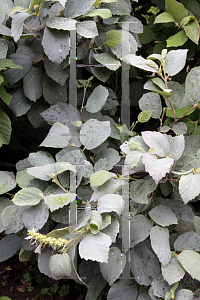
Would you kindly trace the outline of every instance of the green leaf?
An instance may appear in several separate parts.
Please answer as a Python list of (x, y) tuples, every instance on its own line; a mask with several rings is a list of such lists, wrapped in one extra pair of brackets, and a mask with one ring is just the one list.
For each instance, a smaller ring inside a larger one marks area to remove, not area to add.
[[(9, 56), (12, 59), (13, 63), (21, 66), (21, 68), (17, 67), (16, 69), (12, 69), (7, 71), (6, 74), (9, 78), (9, 81), (11, 85), (17, 82), (23, 78), (30, 69), (32, 66), (32, 61), (30, 57), (22, 54), (16, 53), (14, 53)], [(0, 67), (1, 69), (1, 65)]]
[(151, 59), (147, 59), (145, 62), (147, 65), (151, 67), (156, 69), (157, 71), (159, 69), (158, 65), (152, 60)]
[(167, 266), (171, 258), (171, 253), (169, 243), (169, 232), (168, 228), (163, 228), (159, 226), (155, 226), (151, 229), (150, 234), (151, 246), (158, 257), (163, 266)]
[(4, 77), (0, 75), (0, 86), (4, 81)]
[(93, 173), (90, 178), (90, 185), (93, 186), (100, 186), (102, 185), (112, 177), (112, 174), (109, 172), (104, 170), (100, 170), (100, 171)]
[(90, 259), (90, 260), (104, 263), (108, 263), (108, 254), (109, 248), (112, 242), (111, 237), (101, 232), (97, 232), (99, 233), (95, 234), (88, 233), (81, 241), (79, 245), (79, 251), (80, 257), (85, 259), (86, 260)]
[(11, 122), (9, 118), (6, 113), (5, 113), (2, 111), (0, 111), (0, 133), (2, 141), (2, 144), (4, 144), (8, 145), (10, 141), (12, 127), (11, 129)]
[(44, 75), (43, 82), (43, 92), (45, 100), (50, 104), (57, 104), (59, 98), (59, 102), (63, 102), (65, 103), (67, 99), (67, 90), (66, 83), (63, 84), (63, 86), (53, 80), (45, 73)]
[(0, 70), (6, 70), (8, 68), (14, 68), (12, 69), (17, 68), (22, 69), (24, 68), (20, 65), (15, 65), (17, 64), (13, 63), (12, 59), (8, 59), (4, 58), (6, 59), (0, 59)]
[(154, 180), (152, 179), (144, 180), (146, 179), (139, 179), (139, 180), (131, 182), (130, 187), (130, 196), (133, 201), (137, 203), (144, 204), (148, 204), (148, 194), (152, 193), (156, 188), (157, 186)]
[(22, 6), (14, 6), (13, 8), (9, 9), (9, 13), (8, 16), (10, 17), (13, 13), (18, 12), (24, 9), (23, 8)]
[(140, 123), (144, 123), (148, 121), (151, 117), (152, 113), (152, 111), (148, 111), (144, 110), (145, 111), (140, 112), (138, 116), (138, 120)]
[(95, 54), (92, 56), (96, 59), (95, 60), (104, 65), (109, 69), (112, 70), (116, 71), (121, 65), (120, 61), (113, 55), (109, 53), (102, 53), (100, 54)]
[(57, 280), (61, 279), (61, 278), (66, 276), (70, 276), (71, 272), (71, 261), (69, 255), (66, 253), (62, 254), (56, 254), (51, 256), (49, 263), (50, 268), (51, 272), (53, 275)]
[(45, 165), (54, 163), (55, 161), (54, 159), (49, 152), (45, 151), (38, 151), (36, 152), (30, 153), (28, 159), (28, 160), (33, 167), (40, 166), (45, 166)]
[(173, 258), (172, 257), (168, 265), (164, 267), (165, 266), (161, 266), (162, 274), (164, 279), (171, 285), (179, 281), (184, 277), (185, 273), (185, 271), (180, 263), (176, 257)]
[(10, 104), (12, 96), (11, 94), (7, 93), (6, 89), (1, 85), (0, 86), (0, 97), (4, 102), (5, 103), (8, 105)]
[(198, 18), (200, 14), (200, 2), (199, 4), (198, 0), (190, 0), (188, 3), (188, 0), (181, 0), (181, 2), (185, 7), (188, 10)]
[(183, 27), (187, 36), (190, 37), (188, 38), (194, 42), (194, 43), (198, 45), (199, 39), (199, 34), (200, 28), (198, 23), (197, 20), (194, 20), (190, 21), (187, 25), (183, 25)]
[(103, 216), (102, 217), (102, 225), (101, 230), (102, 230), (111, 224), (111, 215), (107, 214)]
[(97, 210), (99, 213), (111, 212), (113, 211), (120, 215), (123, 210), (124, 205), (124, 201), (122, 197), (123, 196), (121, 196), (117, 194), (107, 194), (103, 196), (102, 196), (98, 199), (98, 203)]
[(110, 178), (110, 180), (109, 180), (102, 185), (103, 186), (96, 187), (91, 197), (90, 201), (98, 201), (98, 199), (106, 194), (115, 194), (121, 186), (123, 180), (122, 180), (115, 178)]
[(63, 69), (62, 66), (62, 64), (55, 64), (48, 59), (48, 57), (46, 57), (44, 64), (47, 75), (53, 79), (55, 81), (62, 86), (63, 86), (67, 79), (68, 79), (69, 75), (69, 71), (67, 69)]
[(47, 175), (50, 174), (55, 173), (54, 164), (48, 164), (44, 166), (40, 166), (27, 168), (26, 172), (31, 175), (42, 180), (49, 181), (51, 178)]
[(138, 291), (136, 285), (133, 285), (131, 280), (127, 280), (129, 279), (125, 280), (120, 280), (117, 282), (113, 284), (108, 293), (108, 300), (118, 299), (121, 300), (125, 299), (128, 300), (136, 300), (138, 295)]
[(11, 37), (11, 29), (1, 24), (0, 25), (0, 32), (1, 34), (6, 36)]
[(174, 22), (174, 18), (173, 17), (170, 13), (166, 12), (164, 12), (162, 13), (157, 16), (156, 17), (154, 21), (154, 24), (161, 23), (167, 23)]
[[(32, 102), (25, 96), (22, 88), (13, 93), (10, 104), (9, 103), (9, 108), (12, 110), (13, 114), (17, 117), (21, 116), (27, 113), (27, 111), (31, 108), (31, 104)], [(17, 106), (16, 104), (17, 102)]]
[(189, 250), (200, 251), (200, 236), (196, 233), (192, 231), (188, 232), (186, 232), (182, 234), (176, 239), (174, 243), (174, 247), (175, 251)]
[(24, 225), (28, 230), (32, 230), (32, 228), (34, 228), (36, 232), (42, 228), (44, 226), (48, 219), (49, 215), (49, 210), (47, 206), (47, 204), (46, 206), (43, 200), (38, 204), (33, 206), (27, 209), (23, 212), (23, 221)]
[(138, 300), (150, 300), (151, 299), (148, 293), (149, 292), (143, 292), (140, 294), (139, 295), (137, 299)]
[(27, 168), (27, 173), (33, 176), (42, 180), (49, 181), (51, 178), (47, 175), (54, 173), (59, 174), (67, 170), (72, 170), (75, 174), (76, 172), (74, 166), (67, 162), (58, 162), (54, 164), (48, 164), (44, 166), (39, 166), (35, 167)]
[(165, 300), (171, 300), (170, 298), (172, 297), (166, 298), (166, 296), (169, 292), (170, 294), (170, 287), (168, 283), (164, 280), (162, 275), (160, 274), (152, 281), (151, 286), (151, 287), (153, 294), (156, 298), (159, 297), (164, 298), (165, 296)]
[[(160, 265), (158, 260), (154, 253), (153, 253), (151, 248), (147, 245), (146, 241), (143, 241), (130, 250), (130, 264), (131, 272), (132, 272), (134, 276), (136, 281), (141, 285), (149, 286), (154, 278), (158, 275), (160, 274)], [(146, 259), (148, 256), (148, 260)], [(149, 300), (148, 297), (147, 300)]]
[[(2, 238), (0, 241), (0, 262), (2, 262), (6, 260), (11, 257), (17, 252), (21, 245), (21, 241), (19, 237), (15, 234), (12, 234)], [(7, 297), (3, 297), (6, 298), (10, 299)], [(1, 298), (3, 298), (2, 296)], [(5, 300), (7, 299), (3, 299)]]
[[(175, 112), (176, 118), (178, 118), (185, 113), (191, 108), (194, 106), (192, 105), (190, 106), (185, 107), (178, 109), (176, 109)], [(169, 117), (173, 118), (174, 117), (173, 113), (171, 109), (168, 109), (166, 113), (166, 116)], [(195, 109), (191, 110), (186, 114), (184, 115), (189, 115), (196, 109), (194, 108)]]
[(106, 101), (109, 94), (108, 90), (104, 87), (102, 85), (98, 85), (93, 91), (91, 95), (88, 97), (86, 106), (85, 106), (87, 111), (91, 113), (95, 113), (101, 110), (103, 107)]
[(115, 247), (111, 247), (109, 253), (108, 263), (100, 263), (100, 269), (103, 276), (109, 284), (111, 286), (118, 278), (122, 272), (125, 266), (126, 262), (126, 257), (124, 253), (121, 253), (121, 251), (119, 248)]
[(62, 237), (70, 234), (70, 232), (74, 229), (71, 227), (63, 227), (65, 228), (57, 229), (56, 229), (52, 231), (47, 234), (47, 237), (51, 237), (56, 238)]
[(13, 204), (11, 202), (8, 198), (4, 197), (1, 197), (0, 200), (1, 200), (0, 203), (0, 233), (4, 231), (5, 230), (6, 230), (5, 226), (3, 224), (2, 216), (2, 212), (3, 212), (5, 208)]
[(103, 42), (105, 46), (109, 47), (110, 48), (117, 46), (122, 38), (122, 33), (116, 30), (112, 30), (108, 32)]
[(81, 121), (80, 113), (78, 111), (75, 107), (70, 104), (65, 103), (57, 102), (57, 104), (52, 106), (41, 113), (41, 116), (51, 125), (57, 122), (59, 122), (63, 124), (68, 126), (72, 135), (72, 137), (70, 141), (71, 142), (75, 144), (75, 146), (80, 147), (81, 145), (79, 137), (79, 128), (72, 125), (71, 121)]
[(53, 29), (62, 30), (72, 30), (76, 28), (75, 26), (76, 26), (77, 21), (73, 19), (61, 17), (54, 17), (56, 18), (49, 19), (47, 20), (46, 25), (48, 27)]
[(193, 294), (194, 293), (190, 290), (186, 289), (180, 289), (182, 290), (178, 290), (176, 294), (176, 300), (181, 300), (183, 299), (188, 300), (192, 300), (194, 299)]
[(193, 279), (196, 279), (200, 281), (200, 274), (199, 269), (200, 271), (200, 254), (196, 253), (195, 251), (189, 250), (183, 250), (177, 257), (177, 258), (185, 270), (191, 275)]
[(27, 188), (25, 188), (17, 192), (12, 200), (12, 201), (15, 205), (22, 206), (31, 205), (35, 205), (39, 203), (42, 197), (42, 191), (37, 188), (31, 187)]
[(164, 226), (162, 227), (168, 226), (174, 224), (178, 224), (176, 216), (169, 207), (168, 207), (164, 205), (157, 205), (157, 206), (149, 211), (149, 215), (153, 221), (157, 223), (159, 225)]
[(200, 83), (198, 79), (197, 79), (200, 75), (200, 67), (196, 67), (192, 69), (187, 76), (185, 82), (185, 93), (189, 100), (190, 101), (193, 103), (198, 102), (200, 98)]
[(93, 37), (98, 36), (98, 31), (96, 26), (96, 22), (92, 21), (83, 21), (85, 22), (81, 22), (77, 23), (77, 33), (82, 36), (88, 38), (95, 38)]
[(187, 122), (187, 131), (192, 133), (194, 135), (199, 135), (200, 133), (200, 126), (199, 126), (195, 123)]
[(141, 44), (145, 44), (150, 43), (153, 39), (154, 41), (154, 34), (153, 30), (152, 30), (147, 26), (143, 26), (143, 33), (140, 33), (138, 34), (139, 40)]
[(16, 185), (16, 183), (6, 172), (0, 171), (0, 194), (3, 194), (13, 189)]
[(130, 140), (128, 143), (128, 145), (129, 149), (133, 151), (134, 150), (140, 150), (141, 146), (142, 145), (138, 142)]
[[(94, 67), (90, 67), (90, 69), (93, 75), (99, 80), (103, 82), (106, 82), (112, 72), (108, 68)], [(93, 56), (94, 54), (94, 52), (91, 48), (89, 56), (89, 63), (95, 65), (97, 64), (97, 62)]]
[(139, 162), (141, 157), (142, 157), (143, 153), (141, 151), (135, 150), (137, 151), (130, 151), (127, 155), (125, 159), (125, 160), (124, 164), (127, 165), (131, 166), (130, 167), (130, 168), (134, 168), (133, 167), (138, 165)]
[(20, 170), (22, 171), (18, 171), (16, 175), (16, 183), (20, 186), (18, 187), (25, 188), (26, 188), (31, 180), (35, 178), (34, 177), (28, 174), (27, 174), (26, 170)]
[(180, 49), (176, 50), (172, 50), (167, 53), (165, 60), (165, 69), (166, 73), (170, 76), (173, 76), (179, 73), (184, 67), (185, 66), (188, 49)]
[(151, 92), (148, 93), (145, 93), (139, 101), (139, 108), (143, 111), (150, 111), (152, 112), (151, 117), (155, 119), (161, 118), (160, 117), (162, 113), (162, 108), (160, 96), (158, 94)]
[(185, 25), (184, 26), (188, 24), (190, 21), (195, 20), (195, 17), (190, 15), (186, 17), (181, 20), (181, 25)]
[(184, 202), (186, 204), (200, 194), (200, 187), (199, 183), (200, 177), (200, 173), (195, 173), (191, 172), (191, 173), (184, 175), (181, 176), (179, 183), (179, 191)]
[(95, 9), (93, 10), (88, 13), (87, 14), (86, 16), (92, 17), (96, 16), (100, 16), (101, 18), (106, 19), (112, 17), (112, 14), (110, 10), (108, 9)]
[(175, 47), (182, 46), (188, 39), (188, 38), (184, 30), (182, 30), (180, 31), (174, 35), (170, 37), (166, 40), (167, 42), (167, 47)]
[(5, 8), (4, 3), (0, 3), (0, 22), (1, 24), (4, 20), (6, 15), (5, 12)]
[(179, 23), (181, 23), (181, 20), (186, 17), (188, 16), (188, 12), (182, 4), (174, 0), (165, 0), (166, 11), (173, 16), (174, 19)]
[(37, 51), (37, 49), (33, 49), (32, 47), (26, 45), (22, 45), (17, 48), (16, 53), (21, 54), (23, 54), (30, 57), (34, 64), (35, 63), (36, 63), (42, 60), (43, 60), (43, 55), (42, 53)]
[(178, 136), (172, 137), (171, 138), (169, 141), (170, 147), (169, 153), (174, 160), (178, 160), (182, 155), (185, 147), (185, 141), (183, 135)]
[(42, 146), (47, 147), (58, 148), (62, 148), (67, 147), (71, 138), (71, 134), (69, 129), (68, 126), (62, 124), (58, 122), (56, 123), (54, 123), (45, 139), (44, 140), (39, 146), (42, 147)]
[[(86, 298), (84, 299), (90, 300), (95, 299), (99, 299), (102, 293), (102, 291), (105, 287), (107, 283), (107, 282), (103, 277), (100, 271), (99, 273), (95, 274), (89, 282), (90, 285), (89, 286), (87, 290)], [(87, 274), (91, 271), (92, 273), (94, 266), (93, 268), (90, 264), (91, 268), (86, 267), (87, 269), (86, 274)], [(84, 277), (84, 272), (83, 275)]]
[(41, 97), (42, 97), (43, 93), (42, 83), (43, 79), (43, 73), (41, 69), (37, 67), (32, 67), (26, 75), (24, 76), (23, 81), (23, 88), (25, 96), (32, 101), (34, 101), (34, 102)]
[(80, 131), (80, 139), (81, 143), (85, 146), (86, 149), (90, 150), (95, 148), (102, 144), (108, 137), (110, 135), (111, 131), (110, 122), (108, 121), (99, 121), (95, 119), (91, 119), (84, 123)]
[(152, 222), (145, 216), (141, 214), (140, 214), (133, 216), (133, 217), (130, 221), (130, 247), (133, 247), (143, 241), (147, 239), (153, 226)]
[(102, 226), (102, 218), (99, 212), (98, 211), (94, 211), (94, 209), (91, 213), (91, 215), (89, 221), (88, 221), (90, 225), (90, 230), (92, 234), (97, 234), (101, 228)]
[(2, 214), (2, 218), (3, 224), (6, 229), (6, 234), (15, 233), (19, 232), (24, 227), (23, 218), (23, 211), (27, 209), (27, 205), (26, 207), (22, 207), (14, 205), (8, 205), (4, 210)]
[[(189, 101), (185, 102), (186, 99), (185, 94), (185, 90), (183, 86), (179, 83), (174, 81), (170, 81), (168, 84), (168, 88), (172, 90), (172, 96), (170, 98), (171, 103), (174, 109), (176, 110), (180, 108), (181, 107), (185, 107), (190, 104), (192, 103), (187, 102)], [(170, 103), (169, 102), (166, 98), (165, 101), (165, 102), (168, 108), (171, 109)]]
[(112, 53), (119, 59), (121, 59), (123, 58), (122, 54), (125, 53), (136, 54), (136, 53), (138, 49), (138, 45), (136, 40), (133, 35), (129, 32), (125, 30), (120, 29), (118, 30), (122, 35), (123, 33), (123, 36), (119, 43), (119, 44), (114, 47), (111, 48)]
[(11, 30), (11, 34), (14, 39), (15, 42), (17, 42), (20, 38), (22, 34), (23, 30), (23, 25), (25, 20), (29, 17), (31, 17), (29, 16), (31, 15), (26, 12), (23, 12), (16, 14), (12, 20)]
[(55, 29), (50, 29), (46, 26), (44, 32), (43, 36), (42, 43), (44, 50), (45, 53), (48, 57), (53, 63), (60, 64), (65, 59), (68, 54), (69, 56), (69, 35), (68, 31), (62, 31), (64, 30), (59, 31)]
[(119, 222), (117, 218), (112, 215), (111, 218), (111, 224), (108, 225), (105, 229), (101, 230), (102, 233), (106, 233), (105, 234), (110, 236), (112, 240), (113, 244), (114, 242), (115, 244), (117, 235), (119, 232)]
[(67, 1), (65, 4), (64, 16), (69, 18), (73, 18), (73, 19), (82, 15), (86, 14), (91, 8), (94, 2), (94, 0), (86, 0), (88, 1), (82, 0), (78, 0), (80, 1)]
[(110, 1), (106, 0), (108, 1), (103, 0), (105, 1), (101, 1), (104, 2), (113, 2), (111, 3), (105, 3), (103, 6), (103, 8), (108, 8), (114, 16), (115, 15), (121, 16), (124, 15), (130, 15), (131, 10), (131, 6), (125, 1), (127, 0)]
[(156, 69), (151, 67), (146, 64), (146, 62), (147, 60), (140, 56), (136, 56), (135, 54), (128, 54), (124, 56), (123, 59), (135, 67), (137, 67), (137, 68), (152, 72), (157, 72)]
[(38, 255), (38, 267), (40, 272), (46, 275), (51, 278), (55, 279), (51, 272), (50, 268), (49, 267), (49, 262), (52, 255), (52, 249), (51, 247), (47, 247), (41, 251), (41, 255)]
[(0, 62), (1, 64), (1, 59), (6, 59), (7, 52), (8, 50), (8, 44), (4, 39), (0, 39)]
[[(157, 60), (161, 61), (162, 57), (162, 55), (160, 54), (153, 54), (155, 53), (151, 54), (146, 58), (149, 59), (153, 60)], [(165, 49), (165, 52), (167, 52), (167, 49)]]
[(45, 203), (47, 204), (51, 211), (52, 212), (58, 209), (63, 207), (63, 206), (67, 205), (71, 202), (73, 202), (76, 198), (76, 194), (74, 193), (67, 193), (63, 194), (53, 194), (44, 197)]
[(162, 90), (164, 91), (166, 88), (165, 84), (161, 78), (158, 77), (154, 78), (153, 78), (150, 80)]
[[(157, 86), (154, 84), (152, 80), (150, 80), (146, 82), (144, 86), (144, 89), (146, 89), (159, 94), (165, 97), (169, 98), (173, 95), (172, 94), (166, 91), (159, 90)], [(157, 85), (157, 80), (156, 83)]]

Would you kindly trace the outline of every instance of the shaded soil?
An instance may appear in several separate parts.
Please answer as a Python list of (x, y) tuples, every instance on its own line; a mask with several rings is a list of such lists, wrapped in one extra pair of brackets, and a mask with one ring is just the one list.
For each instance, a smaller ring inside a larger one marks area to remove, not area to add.
[[(9, 259), (4, 262), (0, 263), (0, 296), (5, 296), (9, 297), (13, 300), (59, 300), (63, 299), (72, 300), (84, 300), (87, 292), (87, 288), (83, 285), (78, 284), (73, 280), (55, 280), (48, 277), (40, 273), (36, 264), (31, 262), (20, 262), (18, 256), (14, 255), (13, 257)], [(109, 288), (107, 285), (104, 291), (102, 299), (107, 299), (106, 295)]]

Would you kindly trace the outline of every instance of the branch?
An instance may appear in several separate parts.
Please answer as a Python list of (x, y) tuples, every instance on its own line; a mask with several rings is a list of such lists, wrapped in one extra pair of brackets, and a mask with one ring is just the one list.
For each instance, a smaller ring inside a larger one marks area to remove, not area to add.
[(195, 108), (200, 106), (200, 104), (194, 104), (194, 106), (187, 111), (179, 117), (180, 118), (175, 119), (174, 123), (168, 128), (171, 129), (172, 129), (173, 125), (186, 115), (186, 114)]

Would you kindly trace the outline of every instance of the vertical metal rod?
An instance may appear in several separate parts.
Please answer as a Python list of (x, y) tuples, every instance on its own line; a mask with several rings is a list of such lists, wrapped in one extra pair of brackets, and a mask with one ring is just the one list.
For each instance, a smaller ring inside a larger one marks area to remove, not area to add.
[(69, 88), (69, 104), (73, 105), (76, 109), (77, 107), (77, 87), (76, 68), (76, 27), (74, 30), (70, 30), (70, 69)]
[[(129, 74), (130, 64), (125, 63), (122, 59), (122, 74), (121, 78), (122, 90), (121, 112), (121, 117), (122, 125), (125, 124), (126, 124), (129, 129), (130, 127), (130, 108), (129, 89)], [(128, 43), (128, 48), (127, 46), (127, 42), (125, 34), (123, 34), (126, 30), (126, 32), (128, 31), (129, 33), (129, 22), (123, 22), (122, 24), (122, 57), (123, 57), (128, 54), (129, 54), (129, 49), (130, 43)]]

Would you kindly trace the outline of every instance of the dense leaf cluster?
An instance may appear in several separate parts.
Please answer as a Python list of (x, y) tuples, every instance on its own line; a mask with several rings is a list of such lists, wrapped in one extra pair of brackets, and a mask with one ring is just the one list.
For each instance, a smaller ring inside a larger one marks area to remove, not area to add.
[[(0, 120), (0, 145), (17, 151), (23, 138), (30, 143), (28, 154), (16, 163), (16, 173), (0, 170), (0, 231), (7, 235), (0, 240), (0, 261), (4, 261), (19, 251), (19, 261), (28, 261), (34, 252), (37, 256), (39, 270), (50, 277), (57, 279), (71, 278), (82, 284), (88, 284), (87, 300), (101, 299), (101, 294), (107, 282), (110, 286), (107, 299), (146, 300), (171, 299), (182, 300), (199, 299), (200, 263), (200, 219), (198, 202), (200, 198), (200, 128), (199, 124), (200, 68), (195, 61), (198, 54), (200, 3), (196, 0), (189, 1), (161, 0), (144, 1), (116, 0), (56, 0), (0, 0), (0, 95), (1, 99)], [(123, 104), (121, 69), (126, 65), (129, 69), (130, 104), (133, 115), (132, 127), (120, 123), (120, 110)], [(74, 87), (72, 80), (72, 63), (77, 62), (77, 94), (70, 98), (71, 91)], [(72, 36), (76, 29), (76, 57), (72, 56), (74, 46)], [(81, 262), (77, 266), (77, 254)], [(129, 30), (125, 25), (129, 22)]]

